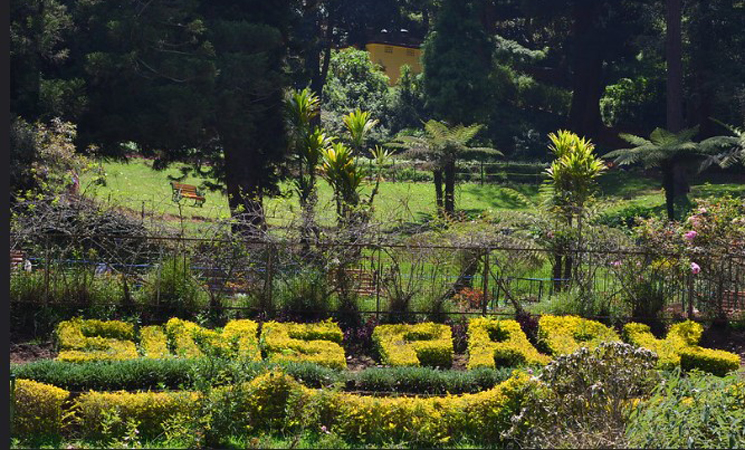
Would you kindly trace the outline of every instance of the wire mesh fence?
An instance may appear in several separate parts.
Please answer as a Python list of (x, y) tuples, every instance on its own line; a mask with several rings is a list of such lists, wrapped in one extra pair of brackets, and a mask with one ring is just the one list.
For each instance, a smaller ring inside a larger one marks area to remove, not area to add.
[[(398, 317), (513, 314), (517, 310), (540, 312), (564, 307), (587, 316), (610, 314), (638, 318), (656, 314), (737, 318), (745, 308), (745, 257), (704, 253), (668, 255), (634, 249), (612, 251), (585, 249), (558, 252), (539, 248), (472, 246), (403, 245), (367, 242), (344, 243), (261, 241), (237, 239), (107, 235), (49, 235), (46, 240), (23, 249), (23, 263), (16, 261), (11, 272), (11, 301), (17, 308), (26, 303), (71, 308), (121, 306), (174, 310), (234, 310), (246, 315), (288, 311), (299, 315), (316, 316), (335, 314), (351, 307), (360, 314)], [(689, 261), (697, 261), (697, 272), (689, 269)]]

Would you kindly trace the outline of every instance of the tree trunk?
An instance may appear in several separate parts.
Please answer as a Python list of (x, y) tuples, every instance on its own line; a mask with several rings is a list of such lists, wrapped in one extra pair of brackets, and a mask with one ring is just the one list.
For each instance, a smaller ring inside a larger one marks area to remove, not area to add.
[(665, 197), (668, 220), (671, 221), (675, 220), (674, 200), (675, 198), (675, 187), (672, 164), (662, 166), (663, 178), (663, 188), (665, 192)]
[(573, 80), (572, 78), (573, 91), (568, 123), (569, 128), (578, 135), (596, 138), (602, 127), (600, 108), (600, 101), (603, 91), (603, 70), (602, 41), (596, 37), (598, 32), (595, 26), (595, 22), (599, 9), (599, 2), (578, 2), (573, 9), (573, 19), (572, 32), (573, 36), (572, 57)]
[(452, 216), (455, 211), (455, 200), (454, 196), (455, 186), (455, 161), (446, 163), (444, 172), (445, 178), (444, 207), (445, 213)]
[(695, 83), (696, 101), (692, 104), (693, 108), (689, 112), (688, 117), (692, 118), (699, 127), (701, 137), (710, 137), (716, 134), (713, 126), (714, 122), (709, 118), (713, 116), (713, 104), (714, 92), (712, 80), (714, 71), (718, 69), (714, 60), (716, 40), (716, 33), (711, 15), (711, 6), (709, 0), (698, 0), (694, 24), (694, 32), (690, 34), (692, 53), (691, 60)]
[(234, 147), (226, 143), (224, 145), (226, 183), (229, 205), (232, 218), (238, 219), (238, 223), (233, 226), (234, 231), (253, 237), (257, 237), (266, 229), (266, 225), (263, 207), (263, 191), (259, 185), (260, 175), (253, 172), (249, 152)]
[(436, 197), (436, 203), (439, 216), (442, 212), (443, 208), (443, 190), (442, 186), (443, 182), (442, 177), (443, 179), (443, 174), (441, 170), (434, 170), (433, 173), (435, 189)]
[(686, 167), (679, 161), (674, 161), (672, 170), (673, 174), (674, 197), (674, 201), (678, 203), (681, 207), (685, 207), (689, 204), (687, 194), (691, 191), (687, 179)]
[(562, 255), (559, 251), (555, 251), (553, 256), (554, 262), (552, 269), (553, 286), (555, 292), (560, 292), (562, 289), (562, 280), (561, 282), (562, 275)]
[(682, 0), (666, 0), (666, 48), (667, 70), (666, 102), (667, 128), (669, 131), (677, 133), (683, 129), (683, 113), (682, 109), (683, 89), (682, 44), (681, 28), (682, 12)]

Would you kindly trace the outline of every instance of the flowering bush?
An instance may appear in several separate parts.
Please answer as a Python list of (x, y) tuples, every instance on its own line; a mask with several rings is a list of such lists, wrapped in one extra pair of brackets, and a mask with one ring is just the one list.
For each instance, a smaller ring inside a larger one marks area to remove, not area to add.
[(453, 301), (463, 309), (479, 309), (483, 306), (484, 295), (483, 290), (470, 288), (467, 287), (462, 289), (453, 297)]
[[(714, 200), (698, 200), (698, 206), (686, 220), (681, 222), (666, 222), (659, 219), (643, 220), (635, 230), (640, 244), (665, 273), (666, 277), (685, 280), (692, 276), (695, 282), (693, 293), (708, 312), (718, 316), (727, 315), (722, 302), (731, 279), (730, 269), (731, 257), (745, 257), (745, 200), (727, 197)], [(669, 255), (681, 255), (676, 258)]]

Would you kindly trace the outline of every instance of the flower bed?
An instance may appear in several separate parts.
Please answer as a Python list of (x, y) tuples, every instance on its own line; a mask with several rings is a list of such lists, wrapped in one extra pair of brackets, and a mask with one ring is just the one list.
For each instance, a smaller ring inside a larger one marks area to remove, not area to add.
[[(191, 359), (213, 356), (251, 361), (286, 362), (307, 362), (341, 370), (346, 368), (346, 355), (341, 345), (344, 335), (338, 325), (331, 321), (309, 324), (264, 322), (259, 340), (259, 327), (256, 322), (246, 319), (229, 321), (222, 330), (210, 330), (188, 321), (172, 318), (163, 326), (144, 326), (136, 334), (134, 326), (123, 322), (74, 319), (57, 325), (56, 336), (60, 349), (58, 361), (77, 363), (100, 361), (123, 361), (137, 359)], [(547, 364), (553, 357), (571, 353), (582, 347), (591, 349), (602, 343), (622, 340), (614, 330), (598, 322), (573, 316), (544, 316), (539, 319), (538, 337), (539, 347), (552, 356), (543, 354), (533, 347), (517, 321), (476, 318), (469, 321), (467, 369)], [(631, 323), (624, 327), (623, 337), (626, 342), (655, 351), (659, 356), (659, 368), (668, 369), (679, 366), (687, 370), (698, 369), (722, 375), (739, 367), (739, 356), (724, 351), (701, 348), (697, 345), (702, 333), (702, 325), (688, 321), (672, 326), (666, 339), (656, 339), (646, 325)], [(452, 332), (448, 325), (430, 323), (377, 326), (373, 332), (373, 340), (380, 354), (382, 364), (392, 366), (428, 366), (448, 368), (452, 365), (453, 353)], [(139, 336), (139, 345), (134, 344)]]

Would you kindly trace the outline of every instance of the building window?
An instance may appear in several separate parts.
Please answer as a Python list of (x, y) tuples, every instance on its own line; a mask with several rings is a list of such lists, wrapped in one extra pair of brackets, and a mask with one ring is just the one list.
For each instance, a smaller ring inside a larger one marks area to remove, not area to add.
[(412, 49), (407, 49), (407, 53), (406, 51), (407, 56), (415, 56), (415, 51)]
[(393, 47), (389, 46), (385, 46), (384, 48), (384, 52), (387, 53), (393, 53)]

